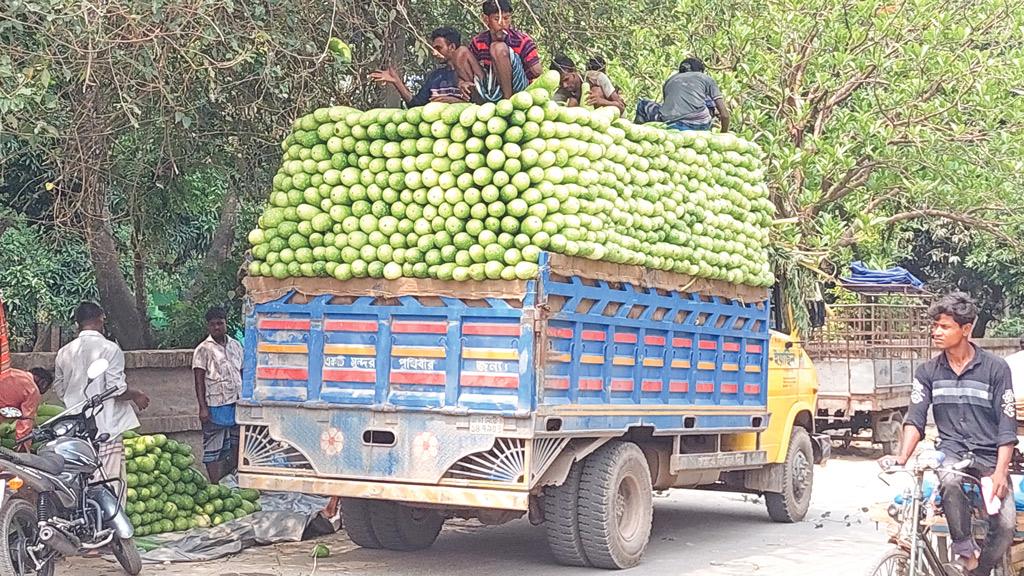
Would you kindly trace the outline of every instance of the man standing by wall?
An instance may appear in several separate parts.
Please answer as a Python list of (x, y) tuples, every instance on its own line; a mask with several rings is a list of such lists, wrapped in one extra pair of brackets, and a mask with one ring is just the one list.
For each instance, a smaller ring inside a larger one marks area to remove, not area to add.
[(208, 336), (195, 350), (192, 362), (197, 400), (199, 405), (199, 416), (203, 426), (204, 462), (211, 482), (216, 483), (226, 475), (234, 471), (237, 465), (239, 432), (235, 417), (235, 408), (241, 392), (243, 349), (240, 343), (227, 335), (227, 314), (222, 308), (211, 308), (206, 315)]
[[(125, 358), (120, 346), (104, 337), (105, 313), (99, 305), (92, 302), (82, 302), (75, 311), (75, 320), (79, 330), (78, 337), (58, 351), (55, 363), (55, 374), (53, 389), (66, 406), (72, 406), (84, 401), (112, 387), (121, 391), (120, 395), (105, 401), (102, 409), (95, 417), (98, 434), (108, 434), (108, 439), (100, 445), (99, 452), (101, 467), (97, 474), (98, 478), (107, 479), (126, 476), (122, 434), (140, 426), (130, 402), (134, 402), (139, 409), (145, 410), (149, 404), (149, 397), (140, 391), (128, 387), (125, 378)], [(87, 371), (91, 363), (99, 359), (106, 359), (109, 364), (108, 371), (89, 383)], [(121, 489), (119, 496), (124, 504), (125, 493)]]

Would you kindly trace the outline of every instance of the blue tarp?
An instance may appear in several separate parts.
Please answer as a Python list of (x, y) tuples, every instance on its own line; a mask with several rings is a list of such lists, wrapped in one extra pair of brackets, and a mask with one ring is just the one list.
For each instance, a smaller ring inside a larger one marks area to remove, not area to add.
[(902, 267), (895, 267), (884, 270), (872, 270), (859, 261), (851, 263), (850, 268), (851, 273), (849, 277), (840, 279), (843, 283), (867, 285), (880, 285), (884, 286), (895, 285), (907, 285), (922, 289), (924, 283)]

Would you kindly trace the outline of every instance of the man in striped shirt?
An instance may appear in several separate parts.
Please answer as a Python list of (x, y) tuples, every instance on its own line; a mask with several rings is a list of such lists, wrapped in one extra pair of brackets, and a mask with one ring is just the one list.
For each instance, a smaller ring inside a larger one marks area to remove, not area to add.
[(470, 49), (481, 67), (482, 73), (476, 77), (476, 89), (483, 100), (492, 102), (509, 98), (514, 94), (525, 89), (532, 80), (540, 76), (543, 70), (536, 44), (530, 36), (512, 26), (512, 7), (509, 0), (484, 0), (482, 7), (483, 14), (482, 20), (488, 29), (471, 39)]

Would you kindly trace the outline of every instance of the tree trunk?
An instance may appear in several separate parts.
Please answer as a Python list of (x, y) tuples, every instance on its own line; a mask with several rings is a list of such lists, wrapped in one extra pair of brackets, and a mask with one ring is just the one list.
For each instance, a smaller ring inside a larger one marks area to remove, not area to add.
[(103, 91), (107, 88), (99, 84), (92, 84), (84, 88), (75, 123), (75, 129), (69, 142), (70, 154), (65, 156), (64, 171), (78, 182), (79, 198), (72, 199), (73, 218), (80, 222), (95, 274), (100, 301), (108, 320), (108, 328), (124, 350), (145, 349), (151, 342), (148, 318), (139, 312), (136, 299), (120, 266), (120, 252), (113, 233), (107, 196), (108, 188), (107, 175), (112, 138), (111, 115), (107, 110)]
[[(144, 349), (149, 346), (148, 327), (148, 319), (139, 313), (136, 300), (120, 267), (119, 251), (110, 226), (110, 215), (105, 203), (105, 194), (95, 191), (88, 194), (95, 209), (95, 202), (103, 202), (103, 206), (98, 208), (95, 213), (85, 216), (85, 236), (96, 278), (101, 304), (107, 316), (109, 329), (122, 348), (126, 350)], [(92, 186), (96, 184), (85, 182), (83, 186)]]
[(237, 185), (232, 185), (226, 190), (220, 212), (218, 224), (200, 269), (199, 276), (182, 297), (185, 302), (190, 302), (201, 292), (211, 275), (219, 274), (224, 264), (232, 254), (236, 234), (241, 203)]
[(138, 215), (133, 215), (133, 222), (132, 246), (133, 260), (133, 282), (136, 308), (140, 315), (148, 318), (148, 311), (145, 266), (145, 260), (143, 251), (142, 236), (142, 225)]
[[(407, 51), (408, 39), (408, 31), (400, 24), (398, 12), (396, 11), (394, 17), (389, 24), (384, 37), (385, 41), (382, 53), (384, 66), (393, 66), (398, 69), (400, 75), (404, 74), (402, 67), (403, 58)], [(399, 108), (403, 106), (403, 101), (398, 91), (392, 88), (385, 88), (384, 93), (384, 108)]]

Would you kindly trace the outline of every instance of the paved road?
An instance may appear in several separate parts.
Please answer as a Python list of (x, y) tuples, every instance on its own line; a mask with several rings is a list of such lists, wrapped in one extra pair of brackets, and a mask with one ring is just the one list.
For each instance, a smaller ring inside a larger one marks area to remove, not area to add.
[[(642, 566), (624, 573), (657, 576), (863, 576), (886, 548), (884, 530), (877, 529), (862, 508), (886, 500), (890, 491), (876, 477), (877, 468), (867, 451), (840, 457), (817, 470), (812, 507), (806, 522), (792, 525), (771, 524), (761, 501), (741, 495), (678, 490), (656, 500), (652, 541)], [(464, 523), (448, 527), (431, 550), (413, 554), (358, 549), (341, 534), (321, 540), (331, 548), (332, 556), (319, 562), (315, 574), (327, 576), (354, 574), (377, 576), (404, 574), (423, 576), (471, 576), (517, 574), (536, 576), (573, 576), (579, 574), (608, 574), (600, 570), (567, 568), (555, 565), (546, 545), (543, 530), (520, 521), (495, 528)], [(232, 558), (208, 563), (147, 566), (143, 574), (166, 576), (295, 576), (312, 574), (311, 543), (305, 542), (249, 550)], [(64, 565), (58, 574), (119, 575), (118, 569), (100, 560), (78, 561), (72, 566)]]

